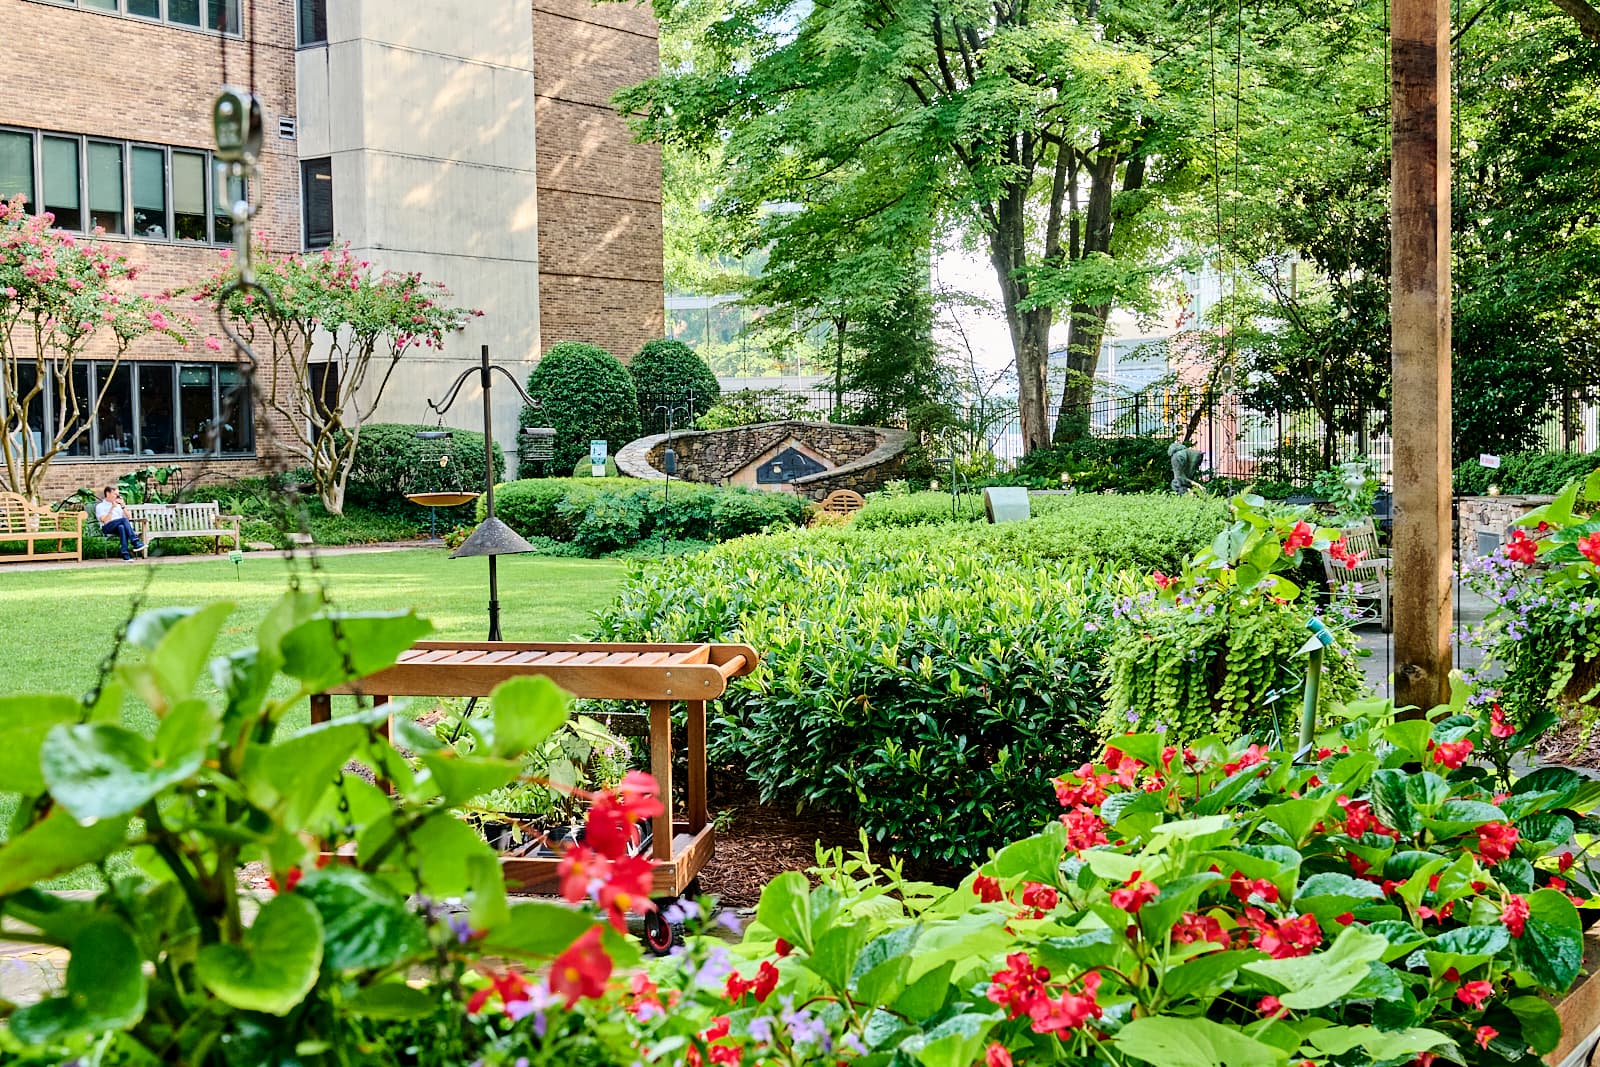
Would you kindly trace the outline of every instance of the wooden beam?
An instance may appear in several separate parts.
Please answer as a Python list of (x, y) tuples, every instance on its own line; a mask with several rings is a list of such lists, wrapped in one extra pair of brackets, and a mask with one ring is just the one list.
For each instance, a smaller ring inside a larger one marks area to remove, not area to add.
[(1394, 464), (1393, 602), (1396, 703), (1426, 709), (1447, 700), (1453, 599), (1451, 497), (1450, 38), (1449, 0), (1394, 0), (1391, 17), (1393, 148), (1391, 231)]

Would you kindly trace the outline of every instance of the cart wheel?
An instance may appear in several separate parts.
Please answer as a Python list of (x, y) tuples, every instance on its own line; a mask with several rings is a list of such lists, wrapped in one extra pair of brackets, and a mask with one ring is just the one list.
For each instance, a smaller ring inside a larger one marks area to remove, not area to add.
[(661, 912), (671, 901), (657, 901), (657, 908), (645, 914), (643, 925), (643, 939), (646, 947), (656, 956), (665, 956), (669, 954), (674, 945), (682, 944), (683, 938), (682, 926), (670, 923)]

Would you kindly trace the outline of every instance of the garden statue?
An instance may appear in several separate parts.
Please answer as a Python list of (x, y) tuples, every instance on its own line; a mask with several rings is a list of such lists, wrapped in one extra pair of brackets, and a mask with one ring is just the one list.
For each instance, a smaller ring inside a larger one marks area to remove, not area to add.
[(1176, 440), (1169, 445), (1168, 452), (1173, 472), (1171, 488), (1174, 493), (1182, 493), (1195, 484), (1202, 456), (1200, 451), (1192, 448), (1184, 441)]

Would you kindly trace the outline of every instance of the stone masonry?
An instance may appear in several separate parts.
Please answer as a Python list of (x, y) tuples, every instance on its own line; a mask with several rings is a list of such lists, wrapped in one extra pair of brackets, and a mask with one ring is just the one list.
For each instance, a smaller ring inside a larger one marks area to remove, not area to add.
[(647, 5), (593, 4), (585, 0), (533, 0), (533, 24), (541, 351), (566, 340), (599, 344), (626, 362), (646, 341), (663, 336), (664, 325), (660, 156), (656, 146), (634, 143), (626, 123), (611, 104), (612, 95), (659, 70), (658, 27)]
[[(197, 149), (212, 148), (211, 107), (222, 78), (217, 35), (105, 13), (25, 0), (0, 0), (0, 41), (5, 42), (4, 74), (0, 78), (0, 125)], [(269, 194), (252, 226), (277, 248), (300, 247), (298, 162), (294, 142), (277, 138), (278, 117), (295, 113), (293, 0), (257, 0), (243, 8), (256, 16), (256, 90), (263, 100), (265, 132), (262, 184)], [(105, 241), (144, 270), (134, 285), (141, 291), (155, 292), (193, 285), (220, 265), (218, 247), (108, 236)], [(182, 466), (185, 481), (196, 475), (201, 462), (209, 479), (261, 472), (261, 460), (147, 460), (117, 463), (58, 460), (46, 476), (44, 496), (57, 499), (80, 487), (101, 485), (136, 467), (173, 462)], [(127, 359), (232, 362), (229, 351), (216, 352), (197, 344), (183, 349), (171, 340), (146, 338), (129, 349)], [(229, 78), (242, 84), (248, 80), (246, 44), (231, 37), (227, 42)], [(200, 334), (214, 334), (214, 321), (181, 297), (172, 302), (177, 314), (195, 316)], [(268, 434), (266, 410), (255, 413), (258, 451)], [(91, 348), (90, 358), (109, 353)]]
[[(753, 464), (791, 440), (831, 468), (796, 480), (786, 485), (760, 486), (778, 491), (791, 491), (818, 501), (836, 489), (850, 489), (862, 493), (873, 491), (898, 475), (905, 449), (913, 436), (904, 430), (800, 421), (781, 421), (707, 431), (672, 434), (672, 446), (678, 457), (678, 475), (682, 480), (722, 485), (735, 480)], [(663, 456), (667, 446), (666, 434), (642, 438), (623, 447), (615, 457), (620, 474), (647, 479), (664, 479)]]

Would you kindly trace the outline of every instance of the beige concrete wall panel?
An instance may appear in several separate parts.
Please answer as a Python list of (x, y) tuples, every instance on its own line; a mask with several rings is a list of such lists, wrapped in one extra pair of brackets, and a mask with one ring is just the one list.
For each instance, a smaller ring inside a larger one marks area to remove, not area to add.
[(332, 47), (305, 48), (295, 54), (297, 89), (297, 128), (299, 158), (315, 158), (329, 155), (334, 151), (332, 95)]
[[(359, 154), (368, 166), (365, 185), (356, 192), (366, 198), (370, 215), (363, 231), (347, 230), (339, 225), (336, 205), (336, 229), (365, 245), (397, 251), (426, 251), (439, 256), (481, 256), (534, 263), (539, 255), (537, 194), (533, 173), (472, 166), (451, 161), (369, 152)], [(340, 173), (335, 172), (335, 196), (339, 197)]]
[(536, 106), (540, 148), (538, 172), (540, 187), (567, 192), (629, 197), (660, 203), (660, 150), (653, 144), (636, 142), (614, 112), (542, 97)]
[(528, 71), (507, 69), (457, 57), (394, 47), (369, 41), (361, 44), (365, 149), (517, 169), (533, 169), (534, 121), (533, 80)]
[[(537, 61), (535, 76), (539, 95), (610, 108), (613, 94), (656, 74), (660, 68), (657, 39), (602, 26), (583, 19), (534, 10), (534, 44)], [(601, 8), (585, 6), (586, 11), (593, 12)]]
[(533, 66), (528, 44), (531, 11), (524, 0), (350, 0), (329, 4), (329, 40), (361, 39), (449, 57), (465, 57), (474, 62), (528, 70)]

